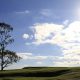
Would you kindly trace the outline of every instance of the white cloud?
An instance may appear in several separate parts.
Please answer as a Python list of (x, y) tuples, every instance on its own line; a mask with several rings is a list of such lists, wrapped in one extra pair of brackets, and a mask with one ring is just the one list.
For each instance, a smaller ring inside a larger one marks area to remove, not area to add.
[(25, 43), (25, 45), (31, 45), (31, 43), (27, 43), (29, 42)]
[(40, 12), (40, 14), (47, 17), (52, 16), (53, 13), (52, 10), (48, 9), (42, 9)]
[(24, 10), (26, 11), (22, 11), (14, 12), (17, 14), (29, 14), (31, 12), (28, 10)]
[[(58, 44), (60, 47), (60, 44), (64, 44), (62, 45), (61, 46), (65, 48), (66, 46), (70, 47), (68, 46), (72, 47), (69, 45), (78, 45), (76, 44), (80, 42), (80, 37), (79, 39), (80, 33), (80, 22), (79, 21), (75, 21), (77, 22), (74, 22), (70, 24), (69, 25), (66, 29), (65, 26), (51, 23), (50, 24), (48, 23), (38, 24), (34, 25), (33, 29), (34, 29), (35, 32), (34, 35), (36, 41), (35, 42), (39, 44), (48, 43), (54, 44)], [(50, 37), (52, 38), (49, 38)]]
[(80, 66), (80, 62), (78, 61), (61, 61), (63, 62), (59, 61), (57, 62), (53, 62), (54, 64), (54, 66), (61, 67), (75, 67), (73, 66), (77, 67), (75, 66)]
[(33, 59), (40, 61), (45, 60), (49, 57), (47, 56), (34, 56)]
[[(60, 17), (56, 15), (53, 10), (49, 9), (43, 9), (39, 12), (41, 16), (41, 17), (38, 18), (42, 18), (45, 17), (48, 18), (58, 18)], [(42, 17), (42, 16), (43, 16), (44, 17)]]
[[(63, 65), (68, 66), (73, 66), (78, 65), (76, 66), (80, 65), (80, 49), (79, 51), (80, 47), (80, 21), (75, 21), (67, 25), (67, 27), (64, 26), (66, 25), (60, 25), (52, 23), (48, 23), (36, 24), (33, 26), (34, 32), (34, 34), (35, 42), (32, 43), (40, 45), (39, 44), (51, 43), (49, 44), (55, 44), (61, 47), (63, 53), (61, 54), (64, 56), (59, 56), (58, 59), (59, 60), (58, 62), (56, 61), (54, 65), (60, 65), (65, 66)], [(69, 21), (64, 22), (66, 23)]]
[(63, 25), (67, 26), (69, 22), (69, 20), (65, 20), (63, 23)]
[(39, 61), (40, 62), (35, 62), (40, 65), (41, 64), (43, 63)]
[(21, 58), (27, 60), (25, 59), (30, 59), (30, 58), (32, 55), (32, 53), (17, 53), (17, 56), (18, 54)]
[(29, 37), (29, 35), (27, 34), (23, 34), (23, 36), (22, 37), (26, 39), (30, 38)]
[(48, 23), (44, 23), (42, 24), (35, 24), (33, 28), (35, 32), (34, 35), (36, 42), (36, 44), (44, 43), (49, 41), (48, 37), (49, 38), (50, 36), (52, 39), (55, 34), (59, 34), (61, 32), (64, 27), (63, 25), (59, 25), (51, 23), (50, 24)]
[(21, 57), (23, 58), (21, 59), (25, 59), (28, 60), (26, 59), (31, 60), (42, 61), (48, 59), (48, 56), (42, 56), (38, 55), (40, 56), (35, 56), (31, 53), (16, 53)]

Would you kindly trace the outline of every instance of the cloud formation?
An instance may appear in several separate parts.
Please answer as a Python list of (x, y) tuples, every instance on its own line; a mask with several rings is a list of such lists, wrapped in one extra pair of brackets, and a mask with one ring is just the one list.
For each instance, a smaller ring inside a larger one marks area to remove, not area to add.
[[(17, 53), (17, 55), (21, 57), (23, 61), (24, 60), (27, 61), (25, 60), (29, 61), (33, 61), (37, 67), (39, 65), (44, 66), (42, 65), (43, 63), (43, 62), (49, 59), (50, 59), (51, 56), (47, 56), (37, 55), (38, 56), (31, 54), (33, 53)], [(32, 64), (31, 66), (33, 66)]]
[[(35, 24), (33, 28), (35, 32), (34, 35), (35, 39), (35, 43), (38, 44), (46, 43), (50, 43), (52, 41), (50, 40), (54, 40), (52, 39), (54, 35), (55, 37), (55, 35), (60, 33), (64, 27), (63, 25), (59, 25), (51, 23), (52, 24), (46, 23), (42, 23), (44, 24)], [(50, 41), (50, 42), (49, 42), (49, 41)]]
[(22, 59), (27, 60), (25, 59), (30, 59), (30, 58), (32, 55), (32, 53), (18, 53), (16, 54), (22, 58)]
[[(65, 66), (63, 65), (69, 66), (73, 66), (74, 64), (78, 65), (76, 64), (80, 65), (80, 57), (79, 59), (80, 55), (80, 49), (79, 51), (80, 47), (80, 21), (75, 21), (67, 25), (67, 28), (66, 26), (52, 23), (46, 23), (36, 24), (33, 26), (34, 32), (35, 43), (34, 41), (33, 43), (38, 45), (41, 44), (49, 43), (54, 45), (55, 44), (59, 46), (60, 47), (61, 47), (63, 53), (61, 54), (64, 56), (60, 56), (58, 57), (59, 59), (58, 63), (57, 61), (56, 61), (54, 65), (56, 64), (58, 65), (59, 63), (59, 67), (60, 65)], [(66, 23), (69, 21), (64, 22)]]
[(35, 56), (31, 53), (16, 53), (21, 57), (23, 58), (21, 59), (31, 60), (42, 61), (47, 59), (49, 57), (47, 56)]
[(21, 36), (25, 39), (28, 39), (29, 37), (29, 35), (28, 34), (24, 34)]
[(26, 11), (20, 11), (14, 12), (17, 14), (29, 14), (31, 12), (28, 10), (24, 10)]
[(46, 17), (49, 17), (53, 15), (53, 14), (52, 10), (48, 9), (42, 9), (40, 12), (40, 14)]
[(46, 18), (52, 18), (50, 19), (54, 18), (53, 19), (55, 18), (56, 19), (60, 17), (54, 13), (54, 10), (50, 9), (41, 9), (39, 12), (39, 13), (41, 16), (42, 19), (43, 17)]

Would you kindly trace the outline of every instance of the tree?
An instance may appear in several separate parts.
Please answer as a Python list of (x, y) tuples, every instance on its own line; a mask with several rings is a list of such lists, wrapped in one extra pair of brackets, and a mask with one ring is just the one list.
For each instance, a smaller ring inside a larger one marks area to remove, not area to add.
[(22, 58), (18, 56), (15, 52), (8, 50), (6, 50), (6, 48), (9, 44), (13, 42), (14, 40), (11, 36), (10, 34), (12, 30), (13, 32), (13, 28), (9, 25), (5, 23), (0, 23), (0, 62), (1, 70), (2, 70), (6, 67), (13, 63), (19, 62), (18, 61)]

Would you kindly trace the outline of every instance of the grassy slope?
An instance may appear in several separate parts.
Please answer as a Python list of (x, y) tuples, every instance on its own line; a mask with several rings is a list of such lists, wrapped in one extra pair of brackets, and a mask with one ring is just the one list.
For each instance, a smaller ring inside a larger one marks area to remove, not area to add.
[(75, 68), (71, 68), (59, 67), (45, 67), (41, 68), (30, 68), (15, 70), (11, 70), (0, 72), (0, 76), (4, 76), (4, 79), (3, 77), (1, 78), (0, 79), (1, 80), (80, 80), (80, 68), (79, 67)]

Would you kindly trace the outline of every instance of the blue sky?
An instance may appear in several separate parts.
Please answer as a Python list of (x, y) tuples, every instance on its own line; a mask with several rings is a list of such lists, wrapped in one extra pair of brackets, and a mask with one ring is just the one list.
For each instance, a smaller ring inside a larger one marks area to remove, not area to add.
[(79, 52), (80, 44), (79, 38), (80, 32), (79, 28), (80, 24), (80, 0), (0, 0), (0, 22), (4, 22), (10, 24), (14, 29), (12, 35), (15, 40), (13, 44), (9, 45), (7, 48), (16, 52), (20, 56), (24, 58), (19, 62), (16, 64), (15, 64), (8, 68), (21, 68), (25, 66), (76, 66), (80, 66), (80, 60), (78, 57), (80, 56)]

